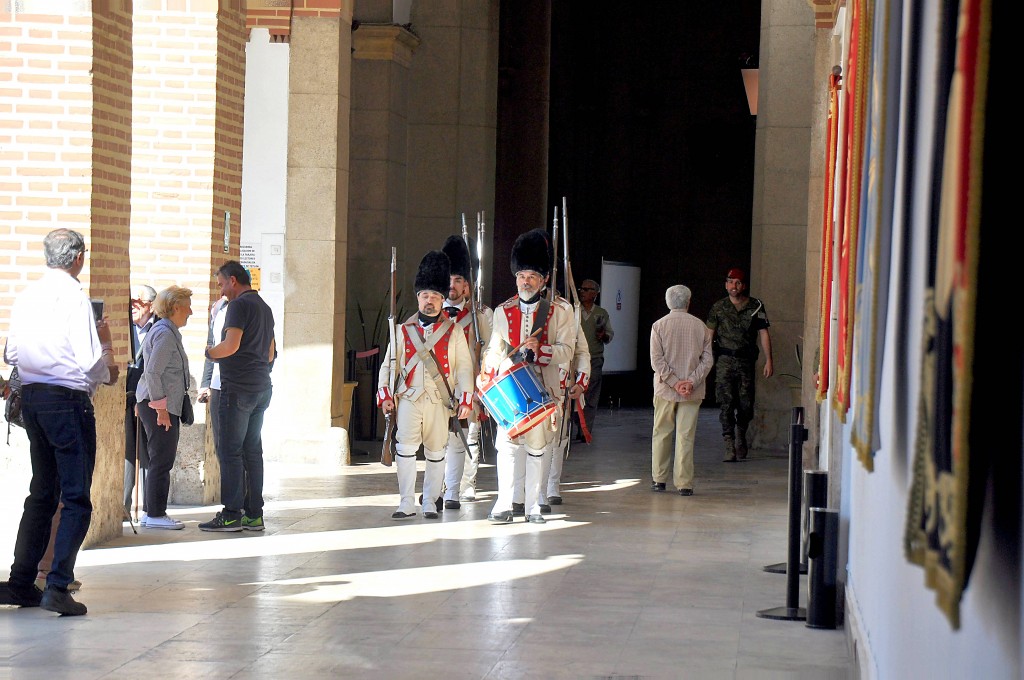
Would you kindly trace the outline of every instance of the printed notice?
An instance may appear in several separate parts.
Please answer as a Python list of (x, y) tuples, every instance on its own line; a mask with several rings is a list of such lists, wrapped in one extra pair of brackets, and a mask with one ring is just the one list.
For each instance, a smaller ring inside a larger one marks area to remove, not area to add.
[(242, 266), (248, 269), (258, 266), (257, 255), (257, 245), (242, 243), (240, 246), (240, 252), (239, 261)]

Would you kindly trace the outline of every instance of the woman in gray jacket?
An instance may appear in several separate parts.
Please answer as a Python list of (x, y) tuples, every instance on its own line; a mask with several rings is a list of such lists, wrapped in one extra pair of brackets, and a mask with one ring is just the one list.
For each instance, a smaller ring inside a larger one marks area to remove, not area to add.
[(174, 464), (179, 436), (181, 412), (190, 381), (188, 362), (179, 328), (184, 326), (191, 313), (191, 289), (171, 286), (158, 293), (153, 305), (154, 312), (160, 319), (148, 333), (143, 344), (144, 371), (136, 391), (137, 402), (136, 411), (148, 438), (149, 465), (145, 479), (144, 512), (139, 525), (156, 529), (182, 529), (185, 524), (167, 516), (166, 511), (170, 480), (170, 471)]

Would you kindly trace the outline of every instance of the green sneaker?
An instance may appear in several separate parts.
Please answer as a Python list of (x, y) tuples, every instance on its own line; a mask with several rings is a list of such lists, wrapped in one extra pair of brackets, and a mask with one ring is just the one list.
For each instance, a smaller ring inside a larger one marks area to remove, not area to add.
[(243, 529), (251, 531), (265, 531), (265, 526), (262, 516), (254, 518), (252, 518), (243, 515), (241, 521)]

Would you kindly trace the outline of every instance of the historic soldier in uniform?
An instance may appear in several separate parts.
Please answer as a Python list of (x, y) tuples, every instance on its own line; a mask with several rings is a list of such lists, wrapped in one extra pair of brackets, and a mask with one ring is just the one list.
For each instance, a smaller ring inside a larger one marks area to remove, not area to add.
[[(452, 320), (442, 315), (442, 305), (450, 284), (450, 265), (447, 255), (437, 250), (426, 253), (419, 266), (414, 283), (418, 310), (415, 318), (402, 324), (395, 334), (397, 349), (389, 344), (378, 378), (377, 402), (387, 416), (397, 405), (397, 449), (395, 457), (401, 502), (391, 518), (399, 520), (415, 517), (416, 454), (422, 444), (426, 462), (421, 500), (424, 519), (438, 519), (436, 500), (441, 496), (450, 419), (454, 415), (461, 420), (469, 417), (473, 393), (473, 370), (471, 357), (464, 333), (458, 331)], [(392, 395), (392, 360), (398, 385)], [(448, 391), (459, 401), (454, 403)]]
[[(584, 398), (584, 394), (588, 390), (591, 367), (591, 359), (588, 348), (588, 341), (582, 326), (578, 326), (576, 346), (571, 363), (560, 367), (560, 387), (558, 399), (564, 408), (575, 409), (580, 398)], [(547, 502), (541, 507), (543, 515), (550, 511), (550, 505), (561, 505), (563, 501), (560, 490), (560, 483), (565, 455), (569, 443), (571, 428), (564, 423), (577, 413), (562, 413), (562, 424), (559, 428), (559, 435), (551, 444), (551, 454), (545, 458), (545, 467), (542, 477), (542, 493)], [(568, 389), (569, 401), (564, 396)]]
[[(444, 315), (463, 331), (469, 347), (474, 367), (479, 366), (477, 353), (486, 345), (491, 333), (493, 310), (477, 302), (475, 315), (470, 305), (471, 295), (470, 287), (472, 260), (469, 247), (461, 236), (451, 234), (442, 246), (442, 250), (448, 257), (451, 264), (449, 291), (443, 307)], [(466, 488), (474, 500), (476, 472), (479, 463), (481, 430), (480, 417), (481, 406), (477, 404), (463, 428), (468, 440), (468, 451), (454, 427), (449, 435), (446, 453), (444, 509), (460, 509), (460, 495), (463, 480), (473, 484), (472, 489)], [(482, 345), (477, 347), (477, 333)], [(468, 466), (470, 475), (463, 477)]]
[(733, 268), (728, 271), (725, 286), (728, 296), (713, 303), (706, 324), (714, 333), (716, 361), (715, 394), (720, 407), (720, 421), (726, 448), (725, 463), (745, 459), (748, 452), (747, 430), (754, 413), (755, 387), (755, 366), (758, 356), (757, 343), (759, 339), (766, 358), (763, 374), (766, 379), (773, 375), (773, 363), (769, 323), (763, 302), (746, 294), (746, 274), (742, 269)]
[[(484, 354), (482, 372), (478, 380), (481, 387), (519, 362), (525, 361), (529, 370), (533, 371), (549, 394), (557, 394), (560, 366), (571, 362), (576, 343), (578, 325), (569, 307), (541, 296), (551, 271), (553, 250), (550, 238), (543, 229), (538, 228), (519, 236), (512, 248), (511, 271), (515, 275), (518, 293), (495, 310), (492, 333)], [(559, 417), (557, 412), (514, 439), (509, 438), (509, 431), (499, 425), (496, 446), (498, 497), (488, 517), (494, 523), (512, 522), (517, 467), (525, 466), (525, 486), (524, 509), (528, 522), (545, 523), (541, 513), (543, 457), (550, 454), (550, 445), (557, 435)]]

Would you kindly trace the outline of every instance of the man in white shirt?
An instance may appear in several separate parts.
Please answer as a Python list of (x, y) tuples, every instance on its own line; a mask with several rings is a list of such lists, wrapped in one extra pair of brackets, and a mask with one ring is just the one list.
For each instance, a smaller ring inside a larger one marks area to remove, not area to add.
[[(74, 600), (67, 587), (74, 581), (74, 564), (90, 525), (92, 508), (90, 490), (96, 455), (96, 427), (92, 399), (100, 384), (114, 384), (120, 374), (111, 350), (111, 333), (105, 319), (96, 320), (89, 300), (77, 279), (85, 266), (86, 249), (83, 235), (70, 230), (57, 228), (43, 239), (47, 271), (18, 296), (11, 313), (10, 332), (4, 353), (6, 363), (17, 366), (23, 381), (23, 413), (30, 446), (33, 475), (19, 528), (9, 580), (0, 584), (0, 604), (42, 608), (65, 615), (84, 615), (88, 608)], [(60, 500), (64, 505), (55, 542), (52, 566), (43, 593), (34, 584), (38, 564), (47, 548), (52, 518)]]

